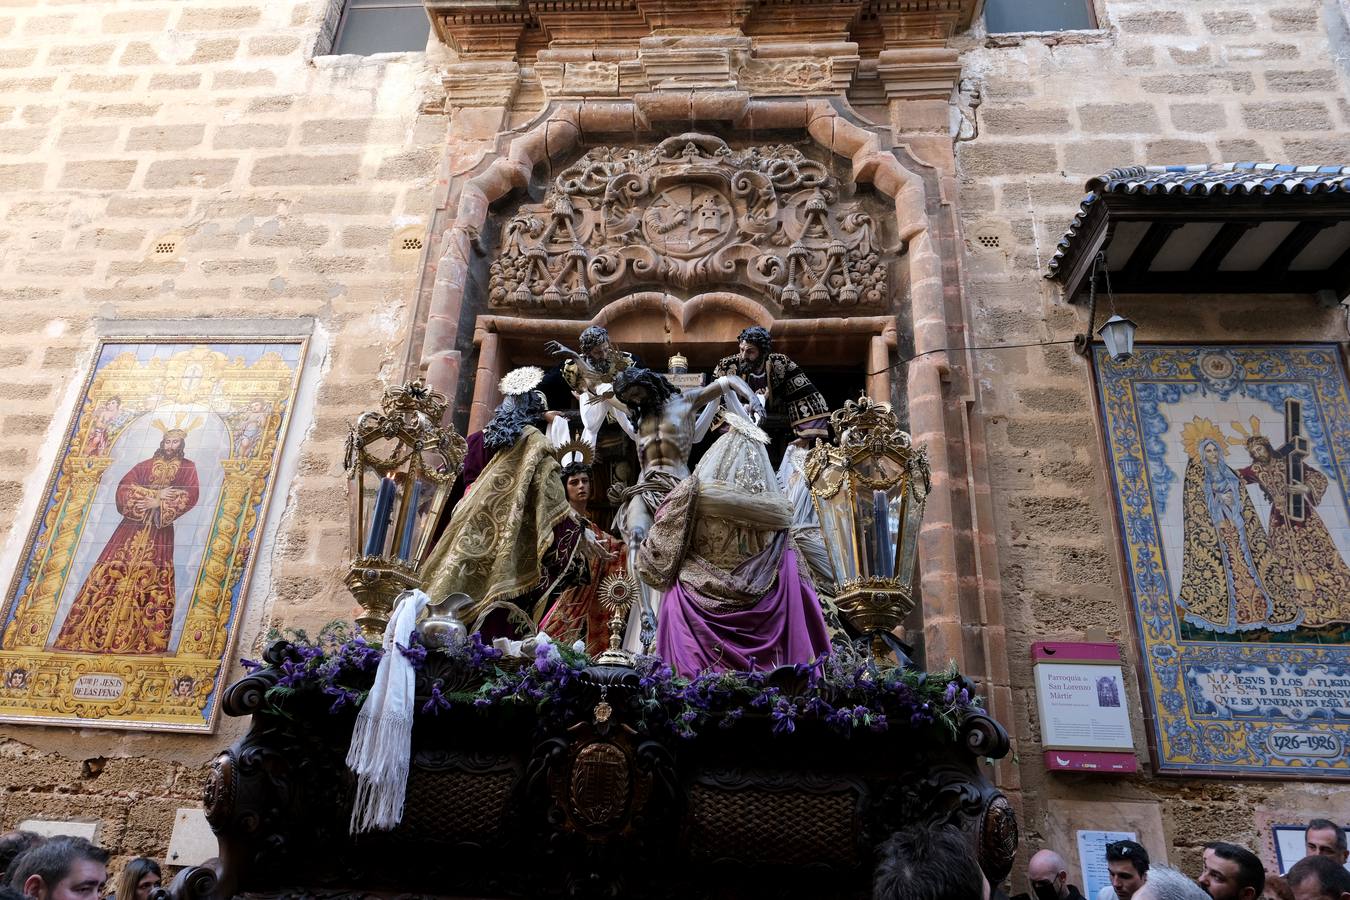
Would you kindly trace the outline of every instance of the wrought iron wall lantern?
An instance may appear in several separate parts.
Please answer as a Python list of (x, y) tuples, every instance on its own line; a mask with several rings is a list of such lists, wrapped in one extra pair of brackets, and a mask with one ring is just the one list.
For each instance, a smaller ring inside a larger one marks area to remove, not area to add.
[(1133, 354), (1134, 339), (1137, 325), (1134, 321), (1115, 312), (1114, 299), (1104, 253), (1100, 253), (1094, 262), (1089, 281), (1088, 327), (1086, 331), (1075, 336), (1074, 342), (1075, 350), (1081, 355), (1090, 357), (1096, 310), (1097, 278), (1099, 272), (1105, 277), (1108, 299), (1111, 315), (1096, 333), (1102, 339), (1113, 362), (1121, 363), (1129, 360)]
[(880, 661), (889, 661), (891, 651), (886, 640), (914, 608), (913, 589), (919, 532), (930, 484), (930, 470), (925, 450), (914, 447), (889, 404), (875, 402), (865, 397), (849, 402), (830, 416), (836, 439), (832, 445), (818, 440), (806, 458), (805, 469), (838, 588), (835, 602), (848, 625), (871, 638), (873, 655)]
[(395, 600), (403, 590), (420, 586), (419, 570), (430, 549), (435, 527), (467, 452), (466, 442), (453, 428), (440, 425), (448, 399), (418, 380), (385, 390), (379, 411), (364, 412), (352, 427), (347, 440), (344, 463), (348, 474), (353, 562), (345, 583), (364, 611), (355, 621), (369, 640), (381, 639)]

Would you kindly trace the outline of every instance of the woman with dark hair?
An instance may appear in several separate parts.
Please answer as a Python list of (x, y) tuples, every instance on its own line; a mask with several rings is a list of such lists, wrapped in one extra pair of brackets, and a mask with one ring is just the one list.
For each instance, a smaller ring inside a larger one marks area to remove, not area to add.
[(161, 885), (162, 877), (161, 868), (154, 859), (139, 857), (129, 861), (123, 869), (118, 879), (114, 896), (115, 900), (149, 900), (150, 894)]
[(423, 567), (424, 590), (437, 600), (453, 593), (466, 593), (475, 600), (465, 619), (487, 639), (533, 635), (550, 599), (582, 572), (584, 560), (599, 552), (566, 497), (561, 468), (543, 431), (549, 416), (543, 394), (536, 390), (544, 375), (540, 369), (528, 367), (511, 372), (499, 383), (503, 399), (489, 424), (467, 439), (469, 449), (460, 481), (465, 490)]

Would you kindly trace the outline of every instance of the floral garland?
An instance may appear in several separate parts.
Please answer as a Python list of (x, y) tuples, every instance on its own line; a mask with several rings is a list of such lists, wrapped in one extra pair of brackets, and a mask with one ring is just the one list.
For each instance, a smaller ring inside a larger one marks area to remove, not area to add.
[[(767, 720), (775, 734), (791, 734), (801, 722), (816, 721), (841, 734), (941, 728), (954, 738), (966, 714), (982, 705), (970, 682), (952, 668), (934, 675), (911, 669), (881, 668), (860, 648), (845, 645), (811, 663), (768, 671), (707, 673), (690, 678), (678, 675), (657, 656), (639, 656), (634, 664), (638, 678), (633, 711), (638, 731), (692, 738), (709, 726), (730, 728), (743, 718)], [(523, 709), (533, 711), (543, 729), (559, 728), (588, 716), (594, 689), (579, 676), (593, 661), (579, 649), (541, 642), (535, 647), (533, 660), (507, 657), (473, 633), (469, 641), (447, 650), (428, 650), (415, 631), (408, 646), (397, 647), (419, 673), (427, 667), (429, 654), (444, 654), (446, 661), (468, 672), (479, 685), (474, 691), (447, 690), (442, 679), (433, 680), (419, 711), (431, 717), (452, 710)], [(320, 696), (327, 700), (330, 714), (361, 707), (384, 651), (360, 637), (348, 637), (345, 626), (335, 622), (314, 639), (293, 631), (276, 683), (266, 693), (270, 710), (286, 716), (295, 701)], [(243, 663), (252, 673), (266, 666), (246, 658)]]

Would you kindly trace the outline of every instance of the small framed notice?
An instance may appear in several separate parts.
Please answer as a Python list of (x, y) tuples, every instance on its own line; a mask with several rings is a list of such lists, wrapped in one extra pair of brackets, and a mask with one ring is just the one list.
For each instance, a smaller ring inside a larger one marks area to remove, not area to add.
[(1105, 850), (1109, 844), (1122, 840), (1137, 840), (1136, 832), (1117, 831), (1077, 830), (1077, 846), (1082, 875), (1083, 895), (1087, 898), (1095, 898), (1102, 889), (1111, 884), (1110, 872), (1106, 861)]
[(1041, 642), (1032, 645), (1045, 764), (1048, 769), (1125, 773), (1138, 771), (1119, 651), (1115, 643)]

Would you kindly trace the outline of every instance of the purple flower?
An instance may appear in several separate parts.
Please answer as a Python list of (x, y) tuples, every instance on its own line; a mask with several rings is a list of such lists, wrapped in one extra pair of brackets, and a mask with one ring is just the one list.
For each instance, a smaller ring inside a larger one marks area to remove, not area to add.
[(330, 684), (323, 687), (322, 692), (326, 695), (335, 698), (329, 709), (329, 714), (335, 714), (347, 705), (358, 706), (362, 695), (337, 685)]
[(483, 667), (489, 662), (502, 658), (502, 651), (484, 642), (479, 632), (475, 632), (470, 635), (468, 650), (470, 664), (475, 667)]
[(415, 670), (421, 670), (424, 666), (427, 654), (427, 648), (418, 641), (410, 641), (411, 646), (405, 646), (401, 644), (395, 644), (400, 652), (409, 662)]
[(780, 692), (779, 688), (775, 687), (768, 687), (756, 695), (751, 701), (751, 706), (758, 708), (765, 708), (774, 704), (776, 700), (782, 700), (779, 696)]
[(734, 707), (725, 711), (719, 722), (719, 728), (731, 728), (735, 723), (741, 719), (744, 713), (744, 709), (740, 707)]
[(432, 684), (428, 699), (422, 706), (420, 711), (424, 714), (438, 715), (441, 709), (451, 709), (451, 703), (449, 699), (445, 697), (441, 691), (442, 680), (438, 679)]
[(795, 731), (795, 721), (798, 711), (796, 705), (785, 698), (780, 697), (775, 704), (772, 715), (774, 720), (773, 733), (777, 734), (784, 733), (791, 733)]
[(281, 666), (282, 673), (277, 682), (278, 686), (292, 688), (297, 688), (302, 686), (308, 674), (307, 668), (304, 664), (291, 660), (284, 660)]

